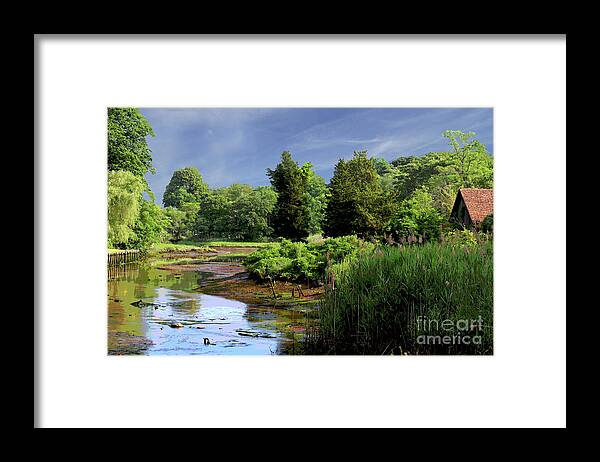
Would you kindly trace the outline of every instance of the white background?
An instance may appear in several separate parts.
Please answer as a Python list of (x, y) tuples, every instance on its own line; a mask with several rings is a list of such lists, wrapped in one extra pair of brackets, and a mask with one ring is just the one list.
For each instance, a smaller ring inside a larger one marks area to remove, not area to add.
[[(564, 37), (537, 39), (444, 38), (292, 39), (197, 38), (123, 39), (64, 38), (44, 36), (37, 38), (38, 105), (38, 233), (37, 263), (39, 267), (37, 319), (39, 364), (39, 399), (38, 426), (199, 427), (203, 426), (444, 427), (565, 426), (566, 407), (565, 281), (566, 41)], [(495, 207), (495, 353), (494, 357), (113, 357), (106, 355), (106, 106), (387, 107), (494, 107)]]

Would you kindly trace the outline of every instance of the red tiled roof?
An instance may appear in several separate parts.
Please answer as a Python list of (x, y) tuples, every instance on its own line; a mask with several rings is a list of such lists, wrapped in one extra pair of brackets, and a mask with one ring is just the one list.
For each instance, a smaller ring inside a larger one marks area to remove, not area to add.
[(488, 215), (493, 212), (493, 189), (462, 188), (460, 191), (468, 211), (470, 217), (473, 222), (480, 222)]

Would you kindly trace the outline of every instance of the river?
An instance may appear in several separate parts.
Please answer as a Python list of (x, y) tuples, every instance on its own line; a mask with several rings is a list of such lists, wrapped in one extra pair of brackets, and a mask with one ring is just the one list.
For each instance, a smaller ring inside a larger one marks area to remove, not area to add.
[[(301, 338), (309, 320), (306, 314), (312, 310), (301, 304), (287, 304), (283, 307), (269, 301), (263, 296), (258, 303), (253, 295), (248, 303), (248, 287), (260, 295), (264, 288), (249, 281), (240, 263), (220, 261), (214, 258), (187, 259), (183, 262), (174, 257), (172, 263), (162, 255), (160, 260), (151, 260), (141, 264), (134, 264), (110, 269), (108, 280), (108, 354), (115, 355), (275, 355), (301, 353)], [(207, 293), (210, 282), (220, 281), (218, 295)], [(239, 291), (240, 287), (245, 287), (246, 291)]]

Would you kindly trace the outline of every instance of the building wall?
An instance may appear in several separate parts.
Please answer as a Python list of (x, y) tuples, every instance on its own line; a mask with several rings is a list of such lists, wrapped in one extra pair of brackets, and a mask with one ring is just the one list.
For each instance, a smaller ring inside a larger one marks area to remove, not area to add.
[(465, 202), (461, 197), (455, 213), (453, 217), (455, 221), (458, 225), (461, 225), (466, 228), (470, 228), (472, 225)]

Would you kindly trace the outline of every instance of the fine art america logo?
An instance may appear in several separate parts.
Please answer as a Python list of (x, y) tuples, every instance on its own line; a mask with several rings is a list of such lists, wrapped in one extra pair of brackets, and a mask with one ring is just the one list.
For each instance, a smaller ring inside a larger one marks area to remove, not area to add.
[(467, 345), (471, 344), (480, 345), (482, 341), (483, 320), (480, 316), (478, 319), (460, 319), (456, 320), (446, 319), (442, 320), (436, 319), (431, 319), (425, 316), (419, 316), (417, 319), (417, 330), (418, 332), (417, 343), (423, 345), (432, 345), (436, 344), (443, 345)]

